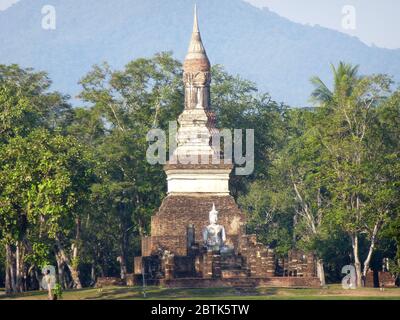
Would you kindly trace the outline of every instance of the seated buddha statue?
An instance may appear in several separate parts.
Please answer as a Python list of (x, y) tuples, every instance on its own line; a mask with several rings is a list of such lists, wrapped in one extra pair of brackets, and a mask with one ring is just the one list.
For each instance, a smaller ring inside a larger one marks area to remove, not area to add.
[(204, 244), (207, 248), (207, 250), (212, 251), (223, 251), (225, 247), (226, 235), (224, 226), (217, 224), (218, 220), (218, 212), (215, 207), (214, 203), (212, 209), (209, 213), (209, 220), (210, 224), (204, 228), (203, 232), (203, 236)]

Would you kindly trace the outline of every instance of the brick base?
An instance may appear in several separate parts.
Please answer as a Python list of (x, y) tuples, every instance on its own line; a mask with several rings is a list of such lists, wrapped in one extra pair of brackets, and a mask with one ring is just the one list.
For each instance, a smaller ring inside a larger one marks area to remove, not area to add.
[(225, 227), (227, 236), (227, 244), (236, 248), (238, 247), (238, 240), (243, 231), (245, 221), (245, 217), (236, 204), (233, 197), (229, 196), (221, 196), (210, 194), (200, 194), (196, 195), (168, 195), (163, 201), (158, 212), (151, 219), (151, 237), (146, 237), (142, 243), (142, 256), (147, 256), (155, 253), (160, 248), (167, 250), (176, 255), (187, 255), (187, 229), (189, 225), (194, 225), (195, 241), (200, 244), (203, 243), (202, 234), (203, 229), (209, 224), (209, 213), (214, 203), (219, 213), (217, 222)]
[[(135, 257), (134, 264), (134, 272), (138, 277), (144, 271), (146, 280), (169, 287), (197, 288), (206, 287), (245, 287), (252, 288), (260, 286), (275, 287), (320, 287), (320, 281), (316, 277), (315, 259), (313, 254), (306, 254), (297, 250), (290, 250), (287, 257), (278, 262), (274, 250), (257, 241), (256, 235), (246, 235), (244, 229), (246, 221), (245, 216), (238, 207), (233, 197), (227, 195), (205, 194), (184, 194), (176, 195), (170, 194), (163, 201), (158, 211), (151, 219), (151, 236), (143, 237), (142, 242), (142, 257)], [(209, 213), (214, 203), (218, 213), (218, 223), (225, 227), (226, 235), (226, 245), (235, 250), (210, 252), (204, 245), (202, 231), (209, 223)]]
[(95, 288), (100, 288), (110, 286), (118, 286), (125, 285), (126, 283), (126, 282), (119, 278), (115, 277), (99, 277), (96, 282)]
[(320, 288), (321, 286), (319, 278), (313, 277), (279, 277), (257, 278), (240, 278), (218, 279), (201, 279), (195, 278), (177, 279), (167, 280), (161, 279), (159, 283), (161, 286), (169, 288), (213, 288), (224, 287), (245, 288), (268, 287), (297, 288)]

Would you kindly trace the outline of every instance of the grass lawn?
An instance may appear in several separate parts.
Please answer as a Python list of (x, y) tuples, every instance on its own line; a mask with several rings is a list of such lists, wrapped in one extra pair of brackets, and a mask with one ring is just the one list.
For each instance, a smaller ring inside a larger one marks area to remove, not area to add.
[[(400, 300), (400, 288), (392, 289), (386, 288), (383, 292), (378, 289), (372, 288), (365, 288), (354, 290), (343, 290), (340, 285), (330, 285), (328, 288), (322, 289), (262, 288), (250, 289), (242, 290), (230, 288), (190, 289), (170, 289), (155, 287), (146, 287), (147, 300), (157, 299), (168, 300), (193, 300), (197, 299), (212, 300), (227, 300), (231, 299), (250, 300), (374, 300), (381, 299)], [(86, 289), (65, 291), (63, 294), (63, 300), (102, 300), (107, 299), (140, 300), (144, 299), (141, 287), (108, 287), (101, 289), (96, 289), (92, 288)], [(0, 300), (5, 299), (28, 300), (47, 300), (46, 293), (42, 291), (32, 292), (10, 296), (6, 296), (0, 288)]]

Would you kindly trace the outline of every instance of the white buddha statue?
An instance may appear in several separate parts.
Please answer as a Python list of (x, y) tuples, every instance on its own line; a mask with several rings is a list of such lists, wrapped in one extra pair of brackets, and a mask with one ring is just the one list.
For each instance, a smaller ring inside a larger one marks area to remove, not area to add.
[(222, 225), (217, 224), (218, 218), (218, 212), (215, 207), (214, 203), (212, 209), (209, 213), (209, 220), (210, 224), (204, 228), (203, 233), (203, 237), (204, 243), (208, 250), (217, 251), (223, 250), (225, 247), (226, 236), (225, 229)]

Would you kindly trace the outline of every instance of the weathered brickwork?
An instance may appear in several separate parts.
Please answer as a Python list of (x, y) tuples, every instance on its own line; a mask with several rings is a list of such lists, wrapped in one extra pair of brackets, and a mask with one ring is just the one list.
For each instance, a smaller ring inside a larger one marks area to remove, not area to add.
[[(236, 251), (225, 253), (207, 251), (202, 245), (195, 243), (189, 251), (185, 237), (173, 236), (159, 236), (147, 238), (151, 240), (151, 246), (156, 246), (149, 257), (135, 257), (135, 274), (140, 275), (144, 269), (145, 276), (151, 283), (169, 286), (199, 287), (206, 286), (229, 286), (244, 287), (261, 286), (284, 287), (319, 287), (320, 283), (316, 275), (315, 260), (312, 254), (307, 255), (297, 250), (291, 250), (286, 258), (276, 259), (274, 250), (258, 242), (255, 235), (240, 235), (237, 240), (238, 246)], [(162, 239), (168, 245), (177, 247), (175, 252), (159, 248)], [(215, 281), (211, 284), (206, 281), (207, 279)], [(179, 247), (186, 253), (181, 254)]]
[[(142, 238), (142, 256), (150, 256), (156, 254), (161, 250), (163, 251), (167, 250), (174, 254), (184, 256), (188, 254), (186, 239), (186, 234), (180, 236), (176, 235), (172, 235), (156, 236), (146, 237)], [(143, 239), (145, 240), (143, 243)]]
[(365, 286), (368, 287), (392, 288), (397, 287), (395, 282), (395, 278), (393, 276), (390, 272), (384, 272), (380, 271), (375, 273), (371, 270), (369, 270), (366, 277), (365, 282)]
[(96, 288), (101, 288), (109, 286), (118, 286), (125, 285), (126, 283), (125, 281), (119, 278), (113, 277), (99, 277), (96, 282)]
[(255, 235), (243, 235), (240, 239), (239, 246), (239, 250), (246, 260), (246, 262), (250, 271), (250, 275), (254, 277), (273, 276), (275, 275), (275, 255), (273, 250), (260, 243), (258, 243)]
[[(152, 217), (151, 224), (151, 233), (153, 238), (158, 240), (151, 240), (151, 251), (156, 250), (156, 243), (162, 244), (165, 249), (177, 254), (185, 255), (186, 245), (187, 229), (189, 224), (194, 225), (195, 235), (195, 241), (202, 244), (202, 230), (208, 225), (209, 211), (213, 204), (218, 208), (218, 223), (222, 224), (226, 228), (227, 238), (227, 244), (237, 248), (239, 236), (243, 233), (245, 219), (244, 214), (240, 211), (232, 196), (199, 195), (195, 196), (191, 195), (169, 195), (164, 200), (158, 212)], [(148, 254), (150, 250), (146, 250), (143, 254)], [(182, 243), (176, 243), (182, 239)]]
[(152, 255), (152, 237), (145, 236), (144, 238), (143, 236), (141, 240), (142, 256), (148, 256)]
[[(142, 243), (142, 250), (143, 256), (135, 259), (135, 274), (140, 275), (143, 269), (146, 277), (152, 283), (160, 283), (169, 286), (185, 286), (200, 287), (208, 283), (207, 279), (214, 281), (212, 286), (256, 286), (319, 287), (319, 281), (316, 277), (316, 264), (313, 254), (306, 254), (297, 250), (291, 250), (286, 257), (277, 259), (274, 250), (258, 242), (256, 235), (248, 235), (244, 233), (245, 216), (240, 210), (231, 196), (208, 195), (170, 195), (165, 198), (158, 212), (152, 217), (151, 236), (144, 237)], [(208, 222), (208, 216), (209, 208), (214, 204), (219, 209), (218, 222), (226, 227), (227, 244), (235, 249), (227, 255), (208, 251), (203, 247), (202, 231)]]
[(214, 279), (188, 279), (190, 278), (182, 279), (175, 279), (171, 280), (161, 279), (158, 284), (166, 287), (179, 288), (199, 288), (222, 287), (252, 288), (261, 287), (276, 287), (299, 288), (316, 288), (320, 287), (320, 282), (318, 278), (314, 277), (271, 277), (269, 278), (246, 278)]

